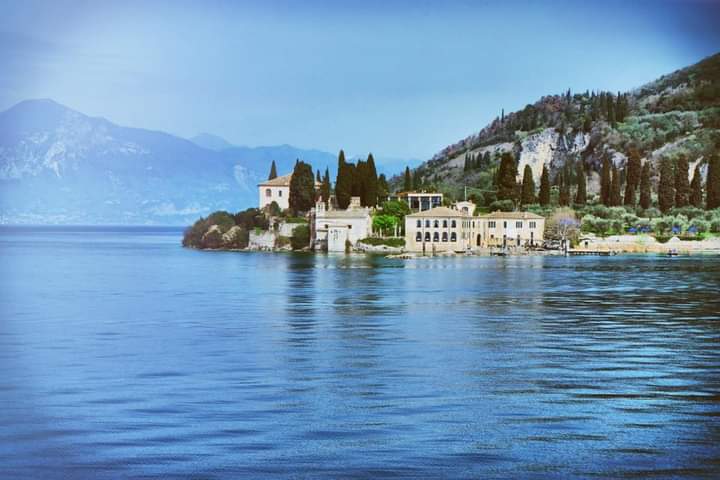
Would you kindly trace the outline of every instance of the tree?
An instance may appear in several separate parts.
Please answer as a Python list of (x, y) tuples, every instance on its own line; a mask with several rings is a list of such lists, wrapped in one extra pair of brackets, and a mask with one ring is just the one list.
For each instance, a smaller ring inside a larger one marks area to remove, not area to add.
[(706, 184), (706, 207), (708, 210), (720, 207), (720, 156), (716, 153), (710, 157), (708, 164), (708, 170)]
[(365, 169), (365, 175), (363, 179), (364, 188), (362, 193), (363, 193), (361, 200), (363, 206), (373, 207), (377, 205), (378, 193), (378, 179), (374, 159), (372, 153), (369, 153)]
[(419, 169), (415, 169), (413, 172), (412, 181), (412, 189), (417, 191), (421, 189), (422, 187), (422, 180), (421, 175)]
[(601, 188), (600, 193), (601, 199), (601, 203), (606, 206), (610, 205), (611, 176), (611, 164), (610, 160), (606, 157), (603, 161), (602, 169), (601, 174)]
[(325, 173), (325, 174), (322, 180), (321, 191), (321, 195), (322, 199), (325, 205), (328, 209), (331, 190), (331, 186), (330, 182), (329, 171), (327, 167)]
[(543, 165), (543, 168), (541, 176), (539, 195), (539, 203), (543, 206), (548, 206), (550, 203), (550, 188), (549, 173), (547, 167), (547, 165)]
[(561, 172), (559, 176), (559, 197), (558, 202), (560, 206), (569, 206), (570, 200), (570, 191), (569, 180), (567, 177), (565, 172)]
[(584, 206), (587, 202), (587, 188), (586, 177), (583, 162), (579, 161), (576, 168), (577, 168), (576, 174), (577, 178), (577, 190), (575, 198), (575, 204), (580, 206)]
[(389, 186), (385, 174), (380, 174), (378, 178), (377, 189), (377, 193), (378, 201), (387, 199), (389, 195)]
[(388, 232), (392, 234), (395, 230), (398, 224), (398, 218), (392, 215), (384, 214), (381, 214), (373, 216), (372, 221), (372, 225), (373, 231), (381, 233), (384, 237)]
[(695, 167), (692, 181), (690, 187), (690, 204), (695, 207), (702, 208), (703, 204), (703, 197), (702, 176), (699, 162)]
[(300, 161), (296, 163), (290, 182), (289, 203), (290, 208), (296, 216), (300, 213), (309, 211), (314, 206), (315, 200), (315, 179), (310, 165), (304, 162)]
[(523, 177), (521, 199), (521, 204), (524, 205), (535, 203), (535, 184), (532, 170), (529, 164), (524, 167)]
[(271, 166), (270, 172), (268, 178), (268, 180), (271, 180), (277, 177), (277, 173), (276, 164), (274, 160), (273, 159)]
[(650, 208), (651, 204), (651, 177), (650, 162), (646, 161), (642, 167), (640, 183), (640, 206), (644, 209)]
[(517, 168), (512, 155), (508, 152), (504, 152), (501, 157), (501, 161), (497, 179), (498, 200), (510, 200), (515, 201), (516, 197), (516, 188)]
[(300, 224), (293, 229), (291, 238), (290, 239), (291, 246), (293, 250), (300, 250), (309, 246), (310, 240), (310, 230), (308, 224)]
[(658, 202), (660, 210), (664, 213), (668, 211), (673, 207), (675, 194), (673, 172), (671, 161), (665, 157), (661, 162), (660, 169), (660, 179), (658, 189)]
[(317, 169), (316, 174), (316, 182), (321, 183), (322, 181), (322, 177), (319, 169)]
[(621, 184), (620, 173), (616, 166), (612, 165), (612, 176), (609, 202), (611, 206), (619, 206), (622, 204), (621, 191)]
[[(633, 148), (630, 152), (628, 158), (626, 170), (626, 186), (624, 198), (624, 205), (634, 205), (636, 201), (636, 192), (640, 181), (642, 166), (639, 152)], [(620, 97), (618, 97), (619, 102)]]
[(675, 172), (675, 206), (679, 208), (687, 206), (689, 202), (689, 197), (690, 189), (688, 177), (689, 177), (689, 167), (687, 157), (682, 154), (678, 157)]
[(403, 188), (405, 192), (408, 192), (412, 190), (412, 179), (409, 167), (406, 166), (405, 172), (404, 175), (404, 184)]
[(348, 207), (352, 193), (352, 170), (345, 160), (345, 155), (343, 150), (340, 150), (338, 157), (338, 164), (337, 175), (335, 185), (335, 194), (337, 202), (339, 208), (344, 209)]

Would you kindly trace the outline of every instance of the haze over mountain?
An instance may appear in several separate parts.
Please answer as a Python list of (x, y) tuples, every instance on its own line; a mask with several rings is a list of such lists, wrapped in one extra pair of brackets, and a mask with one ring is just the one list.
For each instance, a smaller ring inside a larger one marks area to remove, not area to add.
[(267, 177), (271, 161), (275, 161), (280, 173), (290, 172), (299, 157), (317, 169), (330, 168), (333, 177), (337, 161), (336, 153), (302, 149), (287, 145), (263, 147), (238, 147), (208, 134), (195, 137), (195, 141), (211, 148), (204, 148), (191, 141), (162, 132), (118, 126), (103, 118), (90, 117), (47, 99), (24, 101), (0, 114), (0, 222), (30, 224), (58, 223), (69, 224), (189, 224), (200, 216), (219, 209), (235, 211), (257, 204), (257, 183)]

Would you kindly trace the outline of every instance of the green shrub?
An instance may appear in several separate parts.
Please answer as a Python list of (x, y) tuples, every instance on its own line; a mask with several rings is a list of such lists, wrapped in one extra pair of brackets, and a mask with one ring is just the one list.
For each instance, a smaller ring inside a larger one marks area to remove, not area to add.
[(234, 217), (229, 213), (225, 211), (216, 211), (210, 215), (207, 219), (208, 226), (217, 225), (222, 233), (226, 232), (232, 227), (236, 225)]
[(291, 245), (291, 237), (281, 236), (280, 235), (276, 237), (275, 246), (277, 248), (282, 248)]
[(510, 212), (514, 210), (515, 206), (513, 200), (498, 200), (490, 203), (490, 211), (497, 211)]
[(300, 224), (293, 229), (293, 233), (290, 238), (290, 242), (293, 250), (301, 250), (309, 246), (310, 234), (310, 230), (308, 224)]
[(365, 244), (374, 246), (385, 245), (391, 247), (401, 247), (405, 246), (405, 238), (381, 238), (369, 237), (360, 240), (360, 242)]
[(285, 219), (286, 223), (297, 224), (307, 223), (307, 219), (303, 217), (289, 217)]

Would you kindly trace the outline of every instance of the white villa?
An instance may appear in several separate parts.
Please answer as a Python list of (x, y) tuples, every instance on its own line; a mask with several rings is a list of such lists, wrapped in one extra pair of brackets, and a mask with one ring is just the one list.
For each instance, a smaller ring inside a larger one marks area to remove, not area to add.
[[(289, 209), (289, 202), (290, 184), (292, 177), (292, 173), (286, 175), (277, 177), (258, 184), (259, 202), (259, 208), (262, 209), (273, 202), (276, 202), (281, 210)], [(319, 189), (321, 185), (317, 180), (314, 188)]]
[(372, 229), (371, 208), (361, 206), (359, 197), (352, 197), (347, 210), (334, 209), (332, 206), (328, 209), (323, 201), (318, 201), (314, 210), (313, 246), (317, 249), (333, 252), (346, 252), (346, 245), (354, 246), (360, 240), (370, 236)]
[(427, 192), (424, 191), (420, 192), (401, 192), (397, 194), (397, 198), (406, 202), (412, 211), (423, 211), (442, 206), (443, 202), (443, 194), (438, 192)]
[(496, 212), (481, 216), (474, 216), (475, 204), (466, 201), (456, 203), (453, 208), (439, 207), (405, 216), (405, 243), (407, 251), (428, 253), (454, 251), (462, 252), (484, 248), (532, 246), (542, 244), (545, 218), (529, 212)]

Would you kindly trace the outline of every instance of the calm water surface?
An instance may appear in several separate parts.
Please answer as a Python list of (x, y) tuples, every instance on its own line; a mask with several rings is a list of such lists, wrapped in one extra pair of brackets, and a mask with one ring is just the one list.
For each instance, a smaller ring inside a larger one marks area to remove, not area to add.
[(380, 257), (200, 252), (179, 248), (179, 229), (24, 229), (0, 228), (0, 478), (625, 478), (718, 478), (720, 474), (720, 259), (643, 257), (583, 258), (476, 258), (400, 261)]

